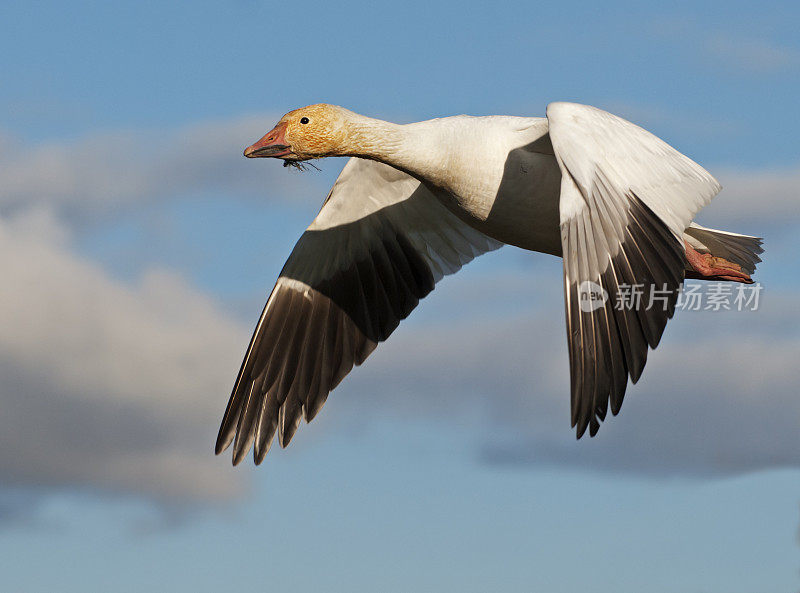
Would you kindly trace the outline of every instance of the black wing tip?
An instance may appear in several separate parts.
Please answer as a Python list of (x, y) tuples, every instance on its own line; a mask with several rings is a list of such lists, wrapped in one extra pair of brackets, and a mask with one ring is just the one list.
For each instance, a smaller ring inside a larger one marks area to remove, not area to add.
[(292, 428), (287, 424), (285, 429), (278, 433), (278, 438), (279, 444), (282, 449), (286, 449), (289, 445), (296, 431), (297, 427)]
[(648, 351), (644, 351), (642, 354), (641, 364), (631, 368), (629, 368), (629, 375), (631, 383), (634, 385), (638, 382), (642, 375), (647, 361), (647, 357)]
[(234, 451), (232, 460), (232, 464), (234, 467), (239, 465), (244, 459), (249, 451), (249, 446), (247, 449), (243, 448)]
[(233, 434), (229, 434), (225, 429), (224, 424), (220, 429), (215, 445), (215, 455), (219, 455), (225, 451), (230, 445), (233, 439)]
[(573, 419), (572, 423), (572, 427), (576, 429), (576, 440), (580, 440), (585, 433), (589, 423), (586, 417), (578, 419), (578, 418)]
[(590, 421), (589, 433), (591, 438), (595, 437), (598, 431), (600, 426), (600, 422), (595, 418), (596, 419), (591, 422)]
[(590, 418), (583, 419), (579, 422), (573, 422), (571, 427), (576, 428), (576, 440), (580, 440), (586, 433), (588, 427), (588, 433), (590, 438), (595, 437), (598, 432), (603, 420), (599, 418), (596, 415)]
[[(246, 457), (248, 453), (252, 448), (254, 462), (256, 466), (260, 465), (264, 460), (271, 447), (273, 438), (268, 439), (265, 446), (260, 444), (259, 433), (257, 429), (253, 442), (245, 446), (244, 434), (239, 434), (238, 430), (229, 433), (225, 431), (223, 426), (217, 438), (214, 450), (216, 457), (224, 452), (233, 444), (234, 448), (232, 458), (232, 466), (238, 466)], [(302, 406), (296, 417), (292, 421), (288, 422), (279, 430), (275, 431), (280, 447), (284, 449), (288, 446), (296, 433), (301, 419), (305, 419), (308, 424), (319, 411), (326, 398), (321, 398), (323, 400), (311, 409)]]
[[(228, 439), (223, 438), (221, 434), (216, 443), (214, 452), (216, 457), (223, 453), (230, 447), (232, 439), (228, 438)], [(235, 450), (232, 459), (232, 464), (235, 468), (243, 459), (244, 455), (237, 456)]]

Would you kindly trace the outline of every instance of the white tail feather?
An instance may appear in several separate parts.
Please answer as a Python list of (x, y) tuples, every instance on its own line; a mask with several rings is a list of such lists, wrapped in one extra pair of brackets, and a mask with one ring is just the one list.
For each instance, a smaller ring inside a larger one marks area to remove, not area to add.
[(684, 232), (684, 238), (698, 251), (711, 253), (714, 257), (720, 257), (742, 266), (742, 271), (748, 274), (753, 274), (756, 268), (756, 264), (762, 261), (758, 254), (763, 253), (762, 238), (706, 228), (692, 222)]

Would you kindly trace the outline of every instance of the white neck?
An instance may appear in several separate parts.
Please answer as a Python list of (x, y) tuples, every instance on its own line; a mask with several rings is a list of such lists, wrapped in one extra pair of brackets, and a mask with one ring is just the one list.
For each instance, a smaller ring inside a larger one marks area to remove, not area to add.
[(447, 153), (440, 139), (440, 127), (431, 124), (436, 120), (401, 125), (354, 114), (349, 118), (346, 145), (341, 154), (345, 156), (354, 156), (379, 161), (406, 172), (419, 179), (443, 187), (447, 184), (445, 178)]

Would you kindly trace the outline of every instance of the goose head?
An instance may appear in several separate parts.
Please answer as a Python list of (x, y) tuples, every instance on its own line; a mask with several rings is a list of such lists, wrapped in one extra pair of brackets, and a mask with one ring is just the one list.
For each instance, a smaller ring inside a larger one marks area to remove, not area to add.
[(291, 111), (282, 117), (273, 129), (256, 142), (244, 150), (244, 156), (250, 158), (272, 157), (284, 159), (284, 161), (300, 161), (344, 154), (345, 145), (349, 134), (348, 125), (353, 114), (344, 108), (327, 104), (316, 104)]

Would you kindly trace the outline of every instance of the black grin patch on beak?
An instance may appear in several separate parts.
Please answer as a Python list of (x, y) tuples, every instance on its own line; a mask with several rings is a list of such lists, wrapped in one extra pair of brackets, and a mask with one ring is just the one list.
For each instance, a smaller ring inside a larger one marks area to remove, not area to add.
[(244, 155), (251, 158), (254, 157), (267, 157), (284, 154), (292, 148), (288, 145), (284, 145), (276, 144), (263, 147)]

